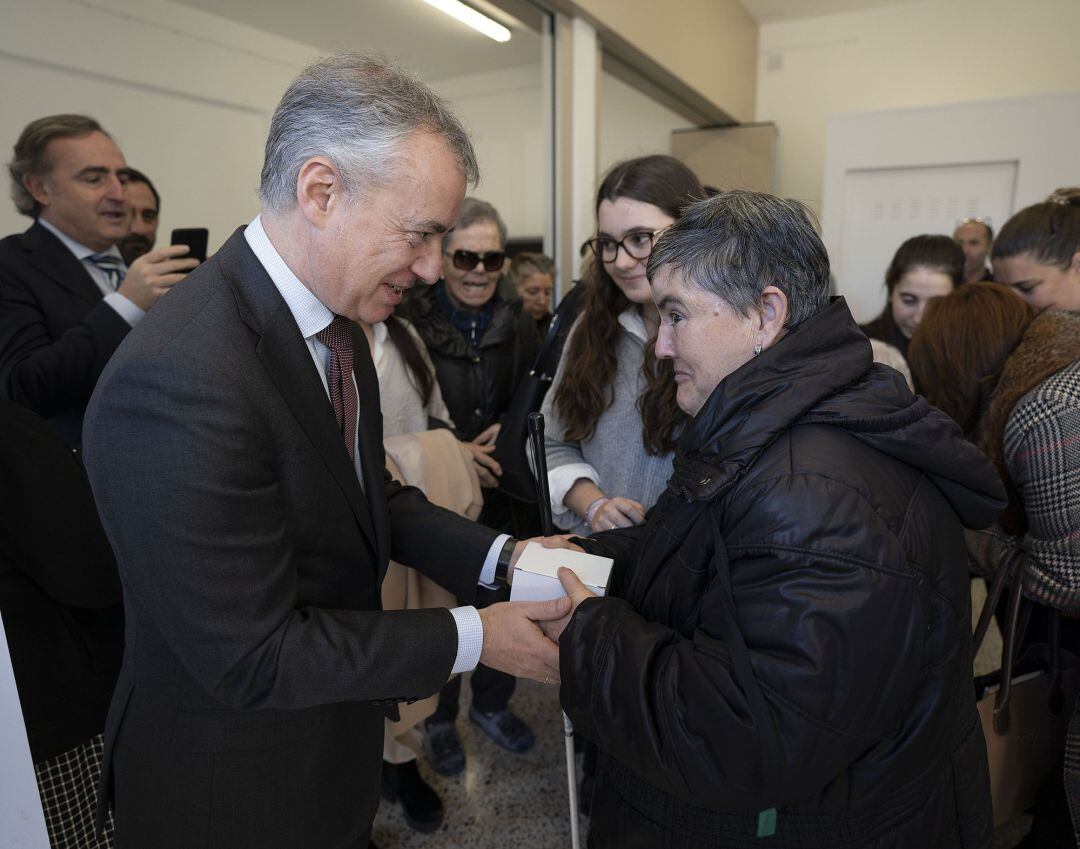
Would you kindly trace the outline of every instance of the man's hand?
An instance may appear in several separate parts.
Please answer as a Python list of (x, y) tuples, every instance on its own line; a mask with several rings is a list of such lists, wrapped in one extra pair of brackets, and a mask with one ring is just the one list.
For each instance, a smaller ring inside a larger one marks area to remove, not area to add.
[(584, 599), (597, 597), (578, 578), (576, 574), (570, 569), (563, 567), (558, 570), (558, 576), (571, 602), (570, 610), (565, 617), (555, 620), (551, 620), (541, 623), (541, 628), (546, 636), (557, 643), (578, 606)]
[(589, 526), (593, 533), (638, 525), (645, 523), (645, 507), (640, 503), (631, 499), (620, 497), (613, 497), (604, 502), (596, 511)]
[(542, 683), (559, 683), (559, 654), (557, 646), (544, 635), (538, 622), (549, 620), (562, 620), (570, 609), (570, 600), (566, 597), (542, 602), (501, 602), (479, 610), (484, 632), (480, 663), (518, 677), (530, 678)]
[(481, 445), (474, 441), (462, 443), (472, 452), (474, 464), (481, 486), (485, 488), (496, 488), (499, 484), (498, 479), (502, 473), (501, 465), (490, 455), (494, 450), (494, 444), (488, 445)]
[(575, 534), (565, 534), (546, 537), (538, 537), (519, 541), (516, 545), (512, 554), (507, 575), (507, 582), (512, 584), (513, 574), (516, 565), (526, 546), (532, 542), (540, 543), (546, 548), (564, 548), (576, 551), (585, 551), (580, 547), (569, 542)]
[(162, 295), (182, 279), (200, 263), (194, 258), (183, 256), (191, 251), (187, 245), (174, 245), (154, 250), (136, 259), (130, 266), (117, 291), (145, 311), (150, 309)]

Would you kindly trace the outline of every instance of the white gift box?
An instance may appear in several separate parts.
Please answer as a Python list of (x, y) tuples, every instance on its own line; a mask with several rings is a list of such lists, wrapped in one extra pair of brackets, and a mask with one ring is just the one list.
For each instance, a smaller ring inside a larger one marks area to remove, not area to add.
[(571, 569), (592, 593), (605, 596), (613, 559), (562, 548), (546, 548), (538, 543), (529, 543), (526, 547), (514, 568), (511, 590), (511, 601), (542, 601), (562, 597), (567, 594), (558, 578), (558, 568), (565, 567)]

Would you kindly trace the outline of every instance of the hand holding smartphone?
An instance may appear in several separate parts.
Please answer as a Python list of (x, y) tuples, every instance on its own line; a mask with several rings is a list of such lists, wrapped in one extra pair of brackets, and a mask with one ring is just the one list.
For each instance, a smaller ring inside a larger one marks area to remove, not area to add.
[(180, 228), (172, 230), (170, 243), (174, 245), (183, 244), (189, 247), (188, 257), (197, 259), (201, 263), (207, 259), (208, 228)]

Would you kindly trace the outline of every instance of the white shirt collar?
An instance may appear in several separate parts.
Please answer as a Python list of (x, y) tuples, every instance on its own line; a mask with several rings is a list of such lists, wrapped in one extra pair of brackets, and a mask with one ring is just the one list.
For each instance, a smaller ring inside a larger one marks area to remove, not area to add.
[(93, 255), (102, 254), (121, 256), (118, 246), (114, 245), (103, 251), (95, 251), (71, 238), (50, 222), (39, 217), (37, 221), (40, 225), (56, 236), (72, 253), (78, 260), (82, 261)]
[(285, 301), (305, 339), (313, 337), (328, 326), (334, 318), (334, 313), (317, 299), (308, 287), (304, 285), (286, 263), (271, 242), (262, 225), (260, 214), (244, 230), (245, 238), (256, 257), (263, 266)]

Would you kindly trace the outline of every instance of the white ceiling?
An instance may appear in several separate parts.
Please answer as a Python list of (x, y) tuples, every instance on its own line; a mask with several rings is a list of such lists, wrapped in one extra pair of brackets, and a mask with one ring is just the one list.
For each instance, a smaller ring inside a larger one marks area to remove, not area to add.
[(512, 40), (501, 45), (419, 0), (215, 0), (177, 0), (182, 4), (330, 52), (349, 49), (377, 50), (393, 57), (429, 81), (540, 62), (540, 35), (524, 26), (512, 26)]
[(741, 0), (743, 5), (759, 24), (783, 20), (799, 19), (839, 13), (859, 11), (872, 8), (912, 2), (917, 0)]

